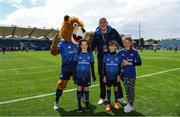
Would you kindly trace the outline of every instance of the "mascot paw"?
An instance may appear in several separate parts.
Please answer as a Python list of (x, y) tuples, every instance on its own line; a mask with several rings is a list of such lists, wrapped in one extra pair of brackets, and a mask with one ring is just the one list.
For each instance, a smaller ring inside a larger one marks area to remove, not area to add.
[(51, 48), (51, 54), (53, 55), (57, 55), (58, 54), (58, 50), (57, 47), (52, 45)]

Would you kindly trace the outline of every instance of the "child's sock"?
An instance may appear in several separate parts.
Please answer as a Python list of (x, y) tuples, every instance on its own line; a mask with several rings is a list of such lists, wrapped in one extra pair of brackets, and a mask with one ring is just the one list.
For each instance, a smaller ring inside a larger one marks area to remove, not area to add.
[(89, 111), (89, 91), (85, 91), (84, 94), (85, 92), (85, 98), (86, 102), (85, 103), (86, 107), (86, 111)]
[(110, 104), (111, 92), (111, 90), (107, 90), (107, 103)]
[(85, 100), (88, 101), (89, 101), (89, 91), (84, 91), (85, 96)]
[(81, 103), (82, 91), (77, 91), (77, 96), (78, 104), (78, 108), (81, 107)]
[(119, 101), (118, 100), (118, 96), (119, 97), (118, 91), (114, 91), (115, 102)]
[(82, 91), (77, 91), (77, 99), (78, 101), (81, 100), (82, 95)]

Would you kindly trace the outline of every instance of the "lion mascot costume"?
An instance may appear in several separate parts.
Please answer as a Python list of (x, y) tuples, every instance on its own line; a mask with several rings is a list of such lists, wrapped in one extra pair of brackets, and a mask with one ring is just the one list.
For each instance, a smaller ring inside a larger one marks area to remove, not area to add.
[[(75, 53), (78, 51), (78, 44), (80, 40), (85, 38), (86, 32), (84, 28), (84, 24), (83, 23), (79, 18), (75, 17), (71, 17), (67, 15), (65, 17), (64, 15), (64, 20), (62, 25), (58, 33), (56, 33), (52, 40), (51, 50), (51, 54), (54, 55), (60, 54), (62, 59), (61, 72), (60, 78), (59, 79), (57, 83), (57, 87), (55, 96), (54, 109), (55, 110), (57, 110), (59, 106), (58, 103), (59, 103), (59, 99), (63, 93), (63, 91), (66, 87), (67, 83), (71, 76), (74, 76), (74, 68), (73, 61)], [(73, 78), (75, 81), (74, 77)]]

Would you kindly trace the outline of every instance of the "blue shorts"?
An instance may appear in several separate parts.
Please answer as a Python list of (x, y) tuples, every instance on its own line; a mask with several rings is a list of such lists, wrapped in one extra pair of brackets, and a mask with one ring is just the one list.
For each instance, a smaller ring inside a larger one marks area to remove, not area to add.
[(114, 87), (118, 86), (118, 84), (117, 79), (115, 79), (111, 80), (107, 79), (107, 84), (106, 82), (107, 87), (111, 87), (113, 84)]
[(61, 71), (60, 79), (63, 80), (70, 80), (70, 77), (73, 76), (73, 72), (65, 71)]
[(86, 87), (90, 86), (90, 78), (78, 78), (77, 77), (76, 82), (78, 86)]
[(60, 75), (60, 79), (65, 80), (70, 80), (70, 77), (73, 76), (73, 68), (71, 63), (67, 64), (62, 64), (61, 67)]

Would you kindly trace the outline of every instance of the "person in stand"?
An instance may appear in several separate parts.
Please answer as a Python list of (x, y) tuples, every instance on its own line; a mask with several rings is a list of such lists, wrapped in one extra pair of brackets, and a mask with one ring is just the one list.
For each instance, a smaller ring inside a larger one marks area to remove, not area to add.
[(2, 53), (5, 54), (6, 50), (6, 49), (3, 45), (2, 47)]
[(175, 48), (175, 52), (176, 54), (178, 50), (178, 46), (176, 46)]

